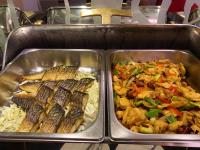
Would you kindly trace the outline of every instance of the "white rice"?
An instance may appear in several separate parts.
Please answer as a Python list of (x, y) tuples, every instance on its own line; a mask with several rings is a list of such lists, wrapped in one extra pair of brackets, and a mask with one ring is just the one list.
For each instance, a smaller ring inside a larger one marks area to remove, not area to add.
[(18, 128), (20, 125), (26, 114), (21, 108), (17, 107), (16, 103), (9, 106), (10, 107), (5, 106), (1, 107), (0, 110), (1, 114), (0, 117), (0, 132), (15, 132)]

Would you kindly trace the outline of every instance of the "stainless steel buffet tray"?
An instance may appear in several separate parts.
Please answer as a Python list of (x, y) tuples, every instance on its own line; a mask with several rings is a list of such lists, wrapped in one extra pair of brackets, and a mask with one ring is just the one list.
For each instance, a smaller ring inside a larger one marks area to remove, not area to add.
[(56, 134), (58, 133), (50, 134), (28, 133), (20, 133), (12, 132), (8, 133), (4, 132), (0, 132), (0, 140), (11, 141), (42, 141), (77, 142), (94, 142), (96, 143), (101, 142), (104, 138), (104, 111), (105, 105), (104, 107), (105, 102), (104, 71), (104, 58), (100, 51), (90, 50), (79, 50), (57, 49), (28, 49), (20, 53), (13, 61), (9, 63), (0, 75), (0, 101), (1, 105), (8, 105), (11, 98), (13, 92), (17, 87), (19, 83), (19, 78), (21, 75), (41, 71), (48, 67), (51, 67), (63, 64), (64, 65), (79, 65), (79, 71), (89, 73), (94, 73), (99, 84), (99, 102), (98, 113), (96, 119), (92, 125), (86, 129), (80, 132), (68, 134)]
[(109, 101), (108, 105), (110, 109), (109, 110), (109, 121), (110, 125), (109, 128), (109, 132), (111, 140), (116, 141), (114, 142), (137, 143), (162, 143), (162, 144), (167, 142), (167, 145), (173, 145), (177, 143), (187, 144), (191, 142), (193, 143), (198, 142), (195, 144), (199, 144), (200, 140), (200, 136), (198, 135), (184, 134), (147, 134), (135, 133), (131, 131), (126, 128), (120, 123), (116, 117), (115, 112), (115, 106), (113, 98), (113, 89), (112, 82), (111, 65), (114, 63), (120, 62), (135, 61), (139, 61), (143, 62), (152, 60), (163, 59), (169, 59), (173, 62), (175, 63), (182, 62), (186, 67), (189, 73), (188, 81), (195, 89), (199, 90), (200, 88), (200, 78), (199, 74), (200, 70), (199, 71), (200, 65), (200, 61), (195, 57), (189, 53), (184, 51), (172, 50), (118, 50), (114, 51), (110, 51), (108, 55), (107, 56), (107, 69), (108, 83), (109, 81), (108, 88), (108, 101)]

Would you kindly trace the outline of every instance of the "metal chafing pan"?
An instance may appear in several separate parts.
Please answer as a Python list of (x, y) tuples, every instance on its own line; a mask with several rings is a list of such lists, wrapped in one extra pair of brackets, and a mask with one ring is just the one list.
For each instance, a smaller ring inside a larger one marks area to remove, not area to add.
[[(7, 66), (22, 50), (31, 48), (50, 49), (56, 49), (60, 48), (65, 49), (103, 49), (108, 50), (110, 55), (110, 49), (129, 49), (133, 50), (144, 49), (151, 49), (155, 50), (164, 49), (177, 49), (182, 51), (187, 50), (199, 58), (200, 58), (199, 44), (200, 42), (200, 29), (194, 26), (184, 25), (45, 25), (41, 26), (33, 26), (21, 27), (11, 33), (6, 43), (4, 57), (3, 66)], [(193, 147), (200, 146), (197, 135), (193, 138), (190, 134), (191, 140), (186, 141), (180, 138), (176, 144), (175, 140), (158, 140), (152, 139), (152, 141), (148, 140), (118, 140), (111, 138), (111, 142), (128, 143), (160, 144), (165, 145), (188, 146)], [(106, 118), (105, 125), (106, 125), (105, 132), (105, 138), (104, 142), (110, 142), (109, 123)], [(118, 130), (120, 135), (121, 130), (116, 129)], [(118, 120), (112, 119), (116, 122)], [(12, 137), (7, 136), (8, 139)], [(111, 109), (108, 107), (108, 111)], [(188, 145), (189, 141), (191, 143)], [(192, 140), (194, 139), (194, 143)]]
[(182, 134), (148, 134), (135, 133), (126, 128), (120, 123), (116, 117), (115, 112), (115, 106), (113, 98), (113, 89), (112, 82), (111, 65), (114, 63), (128, 61), (139, 61), (144, 62), (152, 60), (165, 59), (170, 59), (173, 63), (178, 63), (182, 62), (186, 68), (189, 73), (188, 81), (196, 90), (200, 89), (200, 77), (199, 75), (200, 61), (194, 56), (192, 54), (185, 51), (173, 50), (119, 50), (115, 51), (111, 51), (107, 56), (107, 69), (108, 83), (109, 81), (108, 88), (108, 101), (109, 101), (108, 105), (110, 109), (109, 114), (109, 123), (110, 121), (109, 132), (112, 141), (126, 143), (128, 142), (131, 143), (157, 143), (167, 143), (167, 145), (177, 145), (178, 143), (187, 144), (191, 142), (195, 145), (196, 144), (200, 145), (199, 143), (200, 141), (200, 135)]
[(95, 121), (91, 126), (84, 130), (80, 132), (68, 134), (56, 134), (58, 133), (50, 134), (28, 133), (23, 133), (9, 132), (11, 133), (3, 132), (0, 133), (0, 140), (11, 141), (40, 141), (79, 142), (92, 142), (96, 143), (101, 142), (104, 138), (104, 105), (105, 97), (104, 88), (105, 90), (104, 83), (104, 60), (100, 51), (90, 50), (78, 50), (56, 49), (28, 49), (20, 53), (13, 61), (9, 63), (3, 71), (0, 76), (0, 101), (1, 105), (8, 105), (10, 98), (17, 87), (19, 83), (19, 76), (25, 74), (42, 71), (46, 68), (55, 66), (63, 64), (64, 65), (80, 65), (79, 70), (82, 72), (94, 73), (99, 84), (99, 90), (100, 88), (99, 97), (99, 103), (98, 114)]

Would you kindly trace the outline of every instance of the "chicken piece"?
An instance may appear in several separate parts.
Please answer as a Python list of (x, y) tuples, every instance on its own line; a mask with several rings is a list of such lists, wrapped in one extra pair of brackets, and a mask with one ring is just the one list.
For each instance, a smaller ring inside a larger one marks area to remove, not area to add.
[(176, 118), (177, 114), (172, 111), (168, 110), (163, 110), (162, 113), (165, 117), (170, 116), (175, 116)]
[(156, 85), (166, 88), (170, 88), (172, 84), (173, 83), (168, 82), (164, 82), (162, 83), (156, 82)]
[(188, 123), (193, 124), (193, 118), (194, 116), (192, 112), (187, 111), (186, 114), (187, 112), (186, 118), (188, 122)]
[(194, 124), (194, 125), (191, 126), (191, 129), (195, 132), (193, 133), (197, 133), (200, 134), (200, 127), (198, 127), (198, 126)]
[(198, 126), (199, 128), (200, 126), (200, 120), (199, 116), (197, 117), (195, 117), (194, 120), (194, 124)]
[(136, 96), (136, 97), (140, 99), (144, 99), (146, 97), (151, 97), (151, 96), (153, 93), (154, 92), (149, 90), (145, 90), (141, 92)]
[(184, 125), (183, 122), (184, 121), (177, 121), (175, 122), (174, 122), (170, 124), (169, 125), (169, 130), (171, 131), (175, 131), (180, 127)]
[(166, 97), (164, 91), (164, 89), (160, 87), (156, 87), (155, 89), (155, 93), (153, 93), (157, 96), (164, 97)]
[(116, 114), (118, 119), (122, 119), (123, 117), (124, 111), (116, 111)]
[(192, 100), (193, 101), (200, 101), (200, 94), (194, 91), (196, 90), (193, 89), (189, 86), (185, 87), (179, 84), (178, 87), (179, 90), (183, 93), (184, 97), (185, 97)]
[(167, 130), (168, 126), (168, 123), (164, 122), (166, 121), (160, 120), (156, 120), (154, 124), (154, 132), (157, 133), (163, 133)]
[(137, 126), (133, 126), (129, 129), (132, 131), (138, 133), (139, 131), (139, 127)]
[(146, 111), (140, 108), (136, 108), (128, 107), (127, 108), (124, 112), (123, 119), (122, 117), (122, 122), (125, 126), (130, 127), (131, 127), (136, 123), (145, 121), (147, 119), (145, 114), (146, 112)]
[(155, 81), (155, 78), (151, 75), (144, 74), (140, 74), (136, 76), (138, 77), (138, 79), (145, 82), (146, 83), (148, 83), (152, 81)]
[(186, 73), (186, 70), (183, 64), (182, 63), (178, 64), (178, 65), (180, 72), (180, 73), (183, 77)]
[(115, 74), (113, 77), (113, 81), (115, 82), (119, 81), (119, 79)]
[(129, 100), (127, 98), (123, 97), (122, 98), (118, 97), (119, 103), (119, 107), (122, 109), (126, 109), (126, 108), (131, 106), (131, 104)]
[(186, 127), (188, 123), (187, 120), (187, 111), (182, 111), (182, 115), (180, 120), (180, 122), (181, 120)]
[(126, 88), (115, 85), (114, 88), (115, 92), (119, 95), (125, 95), (126, 94), (128, 89), (126, 89)]
[(182, 107), (188, 104), (188, 102), (183, 100), (179, 100), (177, 101), (172, 101), (172, 103), (170, 105), (177, 108)]
[(169, 76), (170, 74), (170, 78), (173, 77), (178, 77), (179, 75), (179, 73), (178, 68), (172, 67), (174, 68), (170, 68), (168, 71)]
[(166, 108), (171, 104), (162, 104), (157, 106), (158, 109), (162, 109)]

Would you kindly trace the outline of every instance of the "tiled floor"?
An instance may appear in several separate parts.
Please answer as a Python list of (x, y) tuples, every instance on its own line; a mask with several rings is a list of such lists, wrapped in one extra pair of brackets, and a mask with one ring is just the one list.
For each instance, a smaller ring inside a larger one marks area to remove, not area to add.
[[(108, 145), (104, 144), (102, 144), (99, 148), (99, 145), (97, 144), (89, 145), (91, 144), (82, 144), (79, 143), (75, 144), (64, 144), (64, 146), (60, 149), (63, 150), (109, 150), (109, 149)], [(153, 145), (136, 145), (124, 144), (120, 144), (117, 148), (117, 150), (151, 150), (152, 146)], [(163, 150), (163, 148), (159, 146), (158, 146), (153, 150)]]

